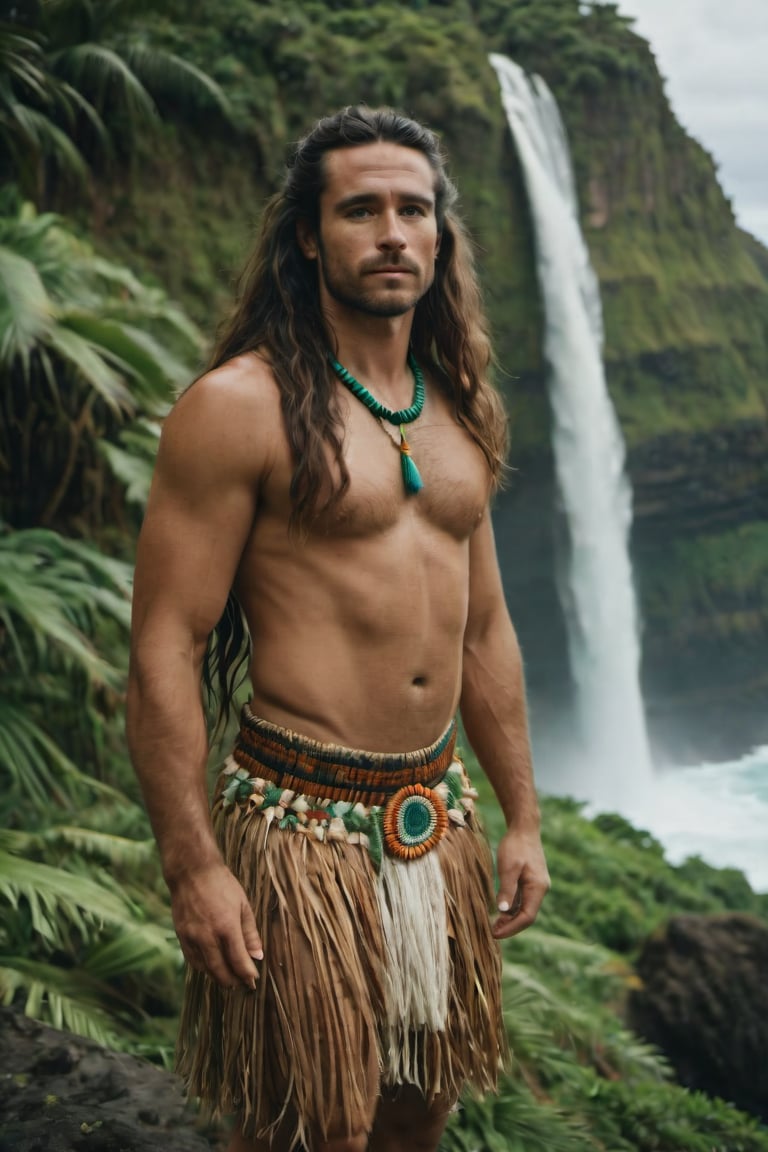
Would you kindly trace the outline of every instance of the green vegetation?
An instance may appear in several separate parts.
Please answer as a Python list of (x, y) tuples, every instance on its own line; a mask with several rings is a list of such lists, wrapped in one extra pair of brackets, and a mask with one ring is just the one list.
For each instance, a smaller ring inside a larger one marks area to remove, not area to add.
[[(197, 371), (204, 346), (190, 314), (210, 333), (264, 195), (277, 181), (284, 148), (314, 113), (354, 100), (397, 103), (442, 131), (476, 240), (499, 351), (499, 377), (513, 415), (516, 458), (541, 453), (549, 426), (539, 349), (540, 314), (526, 201), (485, 53), (495, 47), (542, 71), (564, 101), (593, 250), (605, 285), (609, 364), (618, 407), (634, 444), (673, 430), (707, 429), (764, 412), (768, 338), (764, 251), (733, 228), (729, 209), (713, 182), (711, 160), (673, 124), (648, 52), (613, 5), (580, 5), (573, 0), (458, 0), (388, 3), (140, 0), (52, 0), (15, 6), (15, 20), (0, 27), (0, 624), (0, 999), (43, 1019), (159, 1059), (169, 1059), (180, 986), (180, 961), (148, 825), (125, 754), (122, 721), (132, 551), (161, 418), (176, 391)], [(505, 946), (506, 1016), (515, 1059), (497, 1100), (468, 1101), (446, 1135), (445, 1150), (768, 1151), (766, 1132), (730, 1108), (675, 1088), (661, 1060), (623, 1029), (620, 1014), (639, 944), (672, 912), (738, 909), (766, 917), (768, 905), (737, 872), (713, 869), (696, 859), (673, 869), (652, 837), (612, 815), (588, 821), (574, 802), (544, 803), (545, 838), (554, 884), (538, 926)], [(734, 629), (743, 611), (765, 614), (767, 537), (762, 528), (749, 524), (735, 532), (678, 545), (645, 577), (645, 597), (678, 606), (681, 629), (698, 627), (711, 601), (732, 598)], [(482, 805), (493, 836), (499, 819), (486, 790)]]
[[(518, 464), (539, 453), (550, 427), (541, 358), (541, 319), (532, 256), (532, 239), (521, 175), (510, 144), (487, 51), (505, 51), (544, 76), (559, 98), (570, 136), (588, 239), (604, 288), (609, 384), (631, 446), (682, 429), (702, 430), (764, 414), (768, 373), (765, 272), (756, 246), (735, 228), (730, 207), (717, 185), (712, 159), (674, 121), (648, 47), (613, 4), (583, 5), (574, 0), (455, 0), (449, 3), (254, 3), (250, 0), (218, 0), (215, 5), (166, 6), (143, 17), (155, 43), (212, 71), (231, 108), (231, 130), (213, 133), (201, 152), (183, 125), (165, 126), (157, 143), (138, 150), (131, 188), (122, 179), (101, 181), (90, 223), (104, 249), (157, 277), (210, 332), (241, 265), (258, 208), (279, 177), (287, 144), (305, 130), (312, 116), (349, 101), (394, 102), (433, 126), (444, 139), (477, 247), (499, 361), (498, 378), (513, 417), (513, 453)], [(657, 360), (662, 355), (672, 374), (669, 386)]]
[[(641, 942), (672, 914), (740, 910), (764, 917), (768, 914), (768, 895), (755, 895), (739, 871), (713, 868), (694, 857), (678, 867), (670, 866), (655, 838), (614, 814), (605, 813), (590, 821), (581, 814), (581, 805), (565, 799), (546, 798), (543, 803), (543, 831), (552, 884), (536, 926), (505, 944), (505, 1012), (515, 1061), (496, 1101), (467, 1101), (445, 1139), (446, 1152), (467, 1152), (478, 1147), (493, 1152), (516, 1148), (528, 1152), (597, 1149), (679, 1152), (768, 1148), (768, 1133), (729, 1106), (673, 1086), (665, 1062), (623, 1028), (619, 1017), (626, 994), (636, 982), (631, 960)], [(470, 772), (479, 785), (485, 823), (492, 840), (502, 833), (503, 822), (488, 785), (470, 759)]]
[(643, 597), (649, 613), (658, 616), (662, 614), (674, 624), (676, 642), (682, 643), (698, 633), (712, 631), (722, 639), (751, 635), (755, 630), (755, 623), (768, 599), (768, 524), (756, 522), (721, 532), (673, 543), (664, 555), (655, 555), (644, 575)]
[[(183, 311), (128, 270), (100, 256), (66, 221), (23, 200), (22, 193), (50, 196), (53, 175), (85, 173), (84, 126), (112, 141), (91, 82), (113, 80), (126, 99), (149, 99), (126, 60), (86, 39), (72, 41), (72, 14), (91, 15), (90, 4), (46, 5), (44, 27), (40, 9), (30, 9), (30, 23), (0, 28), (0, 58), (6, 114), (0, 129), (0, 162), (18, 177), (18, 187), (5, 189), (0, 218), (0, 779), (2, 786), (0, 848), (0, 998), (52, 1022), (117, 1045), (168, 1047), (162, 1017), (170, 1015), (179, 964), (147, 827), (124, 750), (122, 700), (127, 654), (132, 545), (136, 522), (126, 501), (146, 495), (155, 423), (192, 371), (201, 350), (200, 338)], [(121, 147), (130, 141), (118, 116)], [(110, 110), (130, 113), (118, 100)]]
[(0, 134), (0, 174), (38, 202), (50, 201), (75, 186), (81, 192), (95, 165), (102, 167), (114, 159), (130, 159), (141, 137), (151, 133), (160, 107), (171, 106), (182, 109), (187, 118), (210, 109), (227, 119), (230, 107), (217, 84), (195, 65), (152, 42), (136, 20), (146, 6), (134, 0), (114, 0), (100, 5), (88, 0), (50, 0), (43, 4), (32, 2), (16, 6), (0, 27), (0, 67), (3, 81), (0, 98), (3, 113)]

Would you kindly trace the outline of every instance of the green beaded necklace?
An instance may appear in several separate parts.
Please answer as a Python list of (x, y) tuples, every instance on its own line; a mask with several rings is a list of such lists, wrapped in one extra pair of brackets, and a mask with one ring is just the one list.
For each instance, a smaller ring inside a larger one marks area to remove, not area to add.
[(423, 482), (417, 467), (411, 456), (411, 451), (405, 436), (404, 425), (414, 421), (422, 414), (425, 398), (424, 377), (410, 350), (408, 356), (408, 364), (414, 376), (414, 396), (412, 404), (407, 408), (395, 411), (389, 409), (382, 404), (345, 368), (336, 359), (329, 355), (330, 364), (342, 382), (376, 417), (399, 427), (401, 468), (406, 492), (412, 495), (423, 488)]

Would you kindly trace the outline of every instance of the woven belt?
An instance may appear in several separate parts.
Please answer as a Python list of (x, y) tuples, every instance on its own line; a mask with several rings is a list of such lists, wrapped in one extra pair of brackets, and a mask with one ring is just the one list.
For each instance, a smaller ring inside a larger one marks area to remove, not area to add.
[(477, 796), (466, 775), (462, 762), (453, 758), (456, 736), (455, 720), (442, 738), (425, 750), (402, 754), (372, 754), (316, 742), (258, 719), (246, 712), (235, 749), (224, 768), (217, 795), (222, 808), (250, 817), (258, 815), (280, 829), (301, 832), (320, 841), (342, 841), (366, 847), (377, 869), (381, 866), (383, 852), (404, 860), (414, 860), (432, 849), (444, 835), (450, 823), (463, 826)]
[(418, 751), (394, 754), (372, 753), (319, 742), (255, 717), (246, 704), (241, 715), (241, 725), (233, 753), (234, 761), (251, 776), (267, 780), (284, 788), (332, 800), (360, 802), (368, 806), (385, 804), (388, 798), (405, 786), (419, 784), (431, 787), (442, 779), (453, 760), (456, 740), (456, 720), (435, 743)]

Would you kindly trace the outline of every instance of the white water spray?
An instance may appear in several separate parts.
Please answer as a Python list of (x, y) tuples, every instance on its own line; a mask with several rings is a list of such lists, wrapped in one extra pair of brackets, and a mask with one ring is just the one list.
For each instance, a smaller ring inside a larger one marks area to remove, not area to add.
[(523, 170), (534, 228), (538, 276), (545, 309), (545, 355), (549, 368), (556, 478), (569, 533), (568, 574), (560, 590), (567, 620), (570, 665), (577, 688), (584, 743), (579, 778), (569, 782), (569, 790), (601, 808), (614, 807), (631, 814), (647, 794), (652, 772), (639, 679), (640, 646), (628, 538), (631, 521), (631, 493), (624, 471), (625, 450), (620, 429), (607, 389), (602, 359), (603, 328), (599, 289), (579, 224), (578, 206), (566, 135), (554, 97), (540, 77), (530, 78), (508, 58), (495, 54), (489, 57), (499, 79), (504, 107)]

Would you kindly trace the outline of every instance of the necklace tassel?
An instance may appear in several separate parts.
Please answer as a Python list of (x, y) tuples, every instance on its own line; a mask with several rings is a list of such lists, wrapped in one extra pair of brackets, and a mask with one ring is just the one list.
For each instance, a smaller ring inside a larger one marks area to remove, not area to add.
[(423, 489), (423, 482), (417, 467), (411, 456), (411, 451), (405, 436), (404, 428), (401, 424), (400, 429), (401, 442), (400, 447), (401, 468), (405, 489), (411, 495)]
[(424, 409), (425, 391), (423, 375), (410, 349), (408, 355), (408, 364), (414, 376), (414, 397), (410, 407), (393, 411), (383, 405), (333, 357), (329, 354), (330, 364), (341, 381), (364, 406), (377, 418), (399, 428), (401, 437), (400, 448), (401, 470), (406, 493), (411, 494), (419, 492), (424, 486), (421, 476), (410, 455), (410, 449), (405, 436), (404, 427), (418, 418)]

